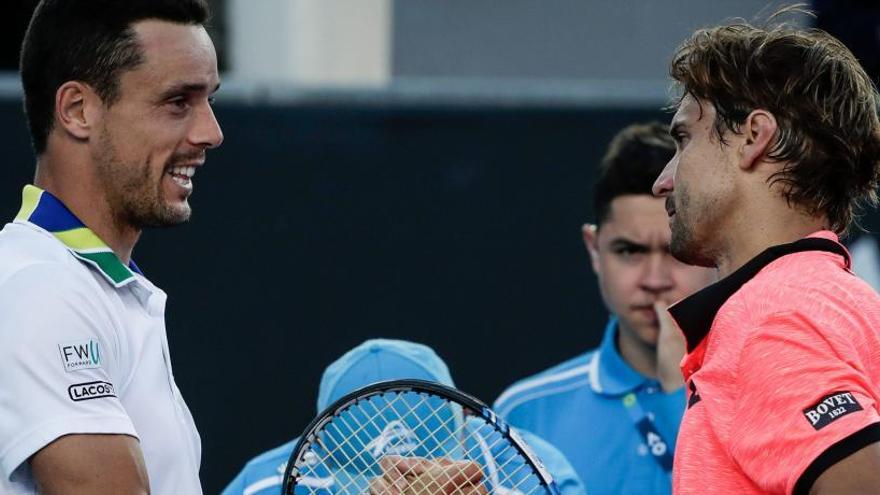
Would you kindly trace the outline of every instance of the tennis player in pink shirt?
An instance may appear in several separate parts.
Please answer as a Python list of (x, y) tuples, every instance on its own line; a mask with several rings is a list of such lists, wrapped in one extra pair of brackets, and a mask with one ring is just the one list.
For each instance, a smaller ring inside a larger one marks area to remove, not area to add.
[(688, 389), (688, 404), (675, 451), (673, 483), (676, 494), (847, 494), (880, 492), (880, 297), (850, 271), (850, 256), (837, 238), (848, 229), (861, 204), (875, 203), (880, 167), (880, 123), (877, 118), (878, 94), (871, 80), (848, 49), (827, 33), (772, 24), (765, 27), (731, 24), (697, 31), (676, 51), (670, 73), (683, 92), (669, 130), (677, 144), (677, 152), (654, 184), (654, 193), (665, 197), (671, 224), (671, 253), (685, 263), (718, 268), (721, 280), (669, 309), (688, 341), (682, 368)]

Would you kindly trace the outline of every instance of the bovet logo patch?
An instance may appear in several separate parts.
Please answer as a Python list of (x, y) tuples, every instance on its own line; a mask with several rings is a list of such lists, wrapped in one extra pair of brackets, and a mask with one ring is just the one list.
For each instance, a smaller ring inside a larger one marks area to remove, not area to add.
[(80, 401), (99, 398), (110, 397), (116, 397), (114, 387), (111, 383), (100, 381), (89, 382), (71, 385), (67, 390), (72, 401)]
[(803, 410), (804, 415), (814, 429), (819, 430), (841, 417), (853, 412), (863, 410), (861, 406), (850, 392), (836, 392), (822, 398), (819, 402), (808, 408)]

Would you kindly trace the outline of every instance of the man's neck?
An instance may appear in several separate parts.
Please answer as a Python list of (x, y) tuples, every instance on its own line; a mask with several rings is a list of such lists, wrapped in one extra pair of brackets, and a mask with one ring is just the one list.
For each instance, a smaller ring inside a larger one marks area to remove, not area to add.
[(795, 205), (791, 205), (777, 192), (768, 196), (764, 188), (759, 194), (754, 194), (737, 204), (737, 215), (726, 222), (723, 228), (719, 228), (720, 241), (715, 259), (721, 279), (738, 269), (763, 251), (772, 246), (794, 242), (820, 230), (828, 230), (829, 223), (826, 217), (809, 215)]
[[(773, 246), (794, 242), (818, 231), (828, 229), (826, 221), (819, 219), (811, 219), (811, 221), (792, 222), (787, 225), (757, 225), (739, 237), (733, 237), (731, 242), (718, 260), (719, 277), (723, 278), (740, 268), (762, 252)], [(778, 222), (768, 222), (772, 224)]]
[(75, 216), (110, 248), (124, 264), (129, 264), (134, 246), (139, 238), (141, 231), (118, 221), (114, 216), (106, 197), (93, 174), (83, 165), (75, 176), (66, 176), (64, 171), (71, 171), (74, 167), (58, 167), (53, 163), (54, 157), (48, 156), (48, 152), (38, 160), (35, 174), (34, 185), (56, 196)]

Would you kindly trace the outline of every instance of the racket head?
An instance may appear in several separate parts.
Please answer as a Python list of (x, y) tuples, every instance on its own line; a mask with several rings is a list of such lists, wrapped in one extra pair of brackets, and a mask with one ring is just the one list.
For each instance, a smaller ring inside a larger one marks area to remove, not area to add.
[(559, 494), (552, 478), (524, 441), (486, 405), (477, 399), (451, 387), (429, 381), (409, 379), (378, 382), (354, 391), (333, 403), (307, 426), (288, 461), (283, 480), (283, 493), (290, 495), (334, 494), (341, 495), (367, 493), (371, 478), (382, 477), (381, 458), (390, 455), (430, 459), (463, 460), (476, 462), (482, 470), (483, 484), (488, 494)]

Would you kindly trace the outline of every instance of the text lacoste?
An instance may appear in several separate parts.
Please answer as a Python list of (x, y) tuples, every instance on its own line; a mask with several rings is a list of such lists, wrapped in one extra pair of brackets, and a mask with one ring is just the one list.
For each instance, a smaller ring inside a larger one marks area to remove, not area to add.
[(58, 345), (65, 371), (69, 372), (86, 369), (101, 368), (101, 356), (97, 340), (91, 339), (86, 340), (66, 343)]
[(819, 430), (841, 417), (853, 412), (862, 410), (862, 408), (850, 392), (836, 392), (822, 398), (820, 401), (809, 408), (803, 410), (803, 413), (814, 429)]
[(111, 383), (99, 381), (71, 385), (67, 390), (72, 401), (79, 401), (107, 397), (116, 397), (114, 387)]

